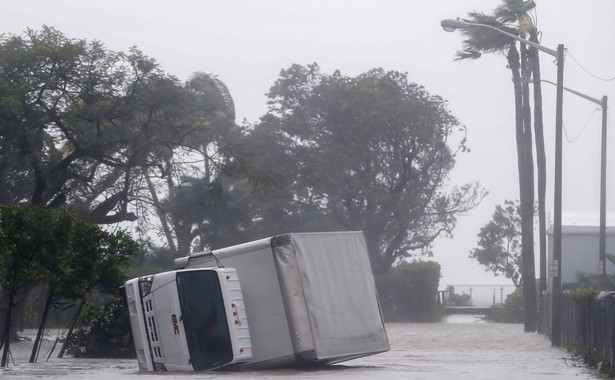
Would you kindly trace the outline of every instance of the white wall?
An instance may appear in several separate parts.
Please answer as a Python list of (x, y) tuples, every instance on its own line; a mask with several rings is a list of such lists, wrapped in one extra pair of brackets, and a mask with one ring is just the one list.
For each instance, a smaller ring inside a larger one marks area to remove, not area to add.
[[(562, 285), (577, 282), (577, 272), (588, 273), (597, 273), (599, 257), (599, 226), (562, 226), (562, 240), (561, 267)], [(607, 227), (606, 234), (606, 253), (611, 254), (615, 253), (615, 227)], [(551, 228), (548, 233), (548, 267), (553, 255), (553, 232)], [(606, 269), (607, 273), (615, 273), (615, 265), (606, 259)], [(552, 286), (551, 275), (548, 269), (548, 287), (550, 291)]]

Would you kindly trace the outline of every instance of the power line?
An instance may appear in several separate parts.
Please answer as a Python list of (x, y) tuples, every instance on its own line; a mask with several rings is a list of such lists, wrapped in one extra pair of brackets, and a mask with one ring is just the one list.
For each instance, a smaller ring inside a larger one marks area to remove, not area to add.
[(606, 81), (611, 81), (615, 80), (615, 77), (607, 78), (601, 77), (596, 75), (592, 73), (580, 64), (570, 52), (567, 48), (566, 48), (567, 54), (577, 65), (579, 67), (589, 75), (599, 80)]
[(594, 115), (598, 110), (598, 108), (594, 108), (593, 112), (591, 113), (582, 129), (580, 130), (574, 138), (570, 139), (566, 128), (563, 124), (563, 128), (566, 139), (568, 143), (574, 143), (583, 133), (589, 124)]

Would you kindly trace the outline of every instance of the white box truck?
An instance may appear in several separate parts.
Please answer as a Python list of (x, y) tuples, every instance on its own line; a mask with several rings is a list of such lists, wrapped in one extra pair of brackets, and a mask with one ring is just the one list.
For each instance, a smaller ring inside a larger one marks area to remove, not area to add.
[(245, 368), (268, 368), (315, 364), (329, 364), (387, 351), (389, 348), (363, 232), (329, 232), (325, 233), (289, 233), (212, 251), (192, 254), (174, 261), (177, 270), (133, 279), (125, 284), (134, 341), (140, 369), (148, 371), (163, 370), (206, 370), (236, 365)]

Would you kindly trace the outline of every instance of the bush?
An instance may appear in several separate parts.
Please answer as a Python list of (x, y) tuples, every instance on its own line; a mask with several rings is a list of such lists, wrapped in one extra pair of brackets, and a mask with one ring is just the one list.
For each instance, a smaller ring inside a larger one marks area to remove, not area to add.
[(506, 297), (506, 299), (503, 305), (497, 307), (493, 307), (486, 313), (485, 318), (494, 322), (509, 323), (524, 323), (524, 312), (523, 289), (520, 287)]
[(577, 303), (585, 301), (593, 301), (599, 293), (596, 289), (582, 288), (578, 289), (576, 289), (570, 292), (570, 295)]
[(603, 277), (597, 274), (588, 274), (577, 272), (577, 283), (573, 285), (577, 288), (582, 288), (600, 290), (611, 291), (615, 290), (615, 274), (608, 274)]
[(79, 320), (79, 323), (67, 347), (67, 352), (74, 357), (79, 358), (134, 358), (135, 356), (128, 312), (126, 305), (121, 298), (115, 297), (112, 301), (108, 303), (103, 307), (91, 306), (84, 312)]
[(441, 269), (439, 264), (434, 262), (414, 262), (412, 263), (405, 263), (393, 268), (387, 275), (376, 276), (376, 283), (384, 319), (388, 322), (437, 322), (441, 320), (444, 314), (443, 306), (439, 304), (437, 298)]

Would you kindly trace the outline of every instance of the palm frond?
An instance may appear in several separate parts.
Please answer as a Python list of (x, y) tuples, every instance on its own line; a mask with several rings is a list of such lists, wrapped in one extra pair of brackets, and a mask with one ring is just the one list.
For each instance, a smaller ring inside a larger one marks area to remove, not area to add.
[(235, 110), (234, 103), (227, 86), (214, 75), (199, 72), (195, 72), (186, 84), (186, 86), (200, 95), (208, 108), (214, 111), (223, 111), (231, 119), (235, 119)]
[[(495, 30), (482, 27), (473, 27), (461, 31), (467, 38), (462, 42), (463, 52), (457, 54), (458, 59), (473, 58), (477, 58), (475, 52), (486, 53), (493, 53), (502, 51), (515, 44), (515, 40)], [(474, 11), (469, 13), (469, 19), (464, 21), (492, 26), (497, 29), (505, 31), (514, 35), (518, 35), (517, 29), (508, 26), (500, 21), (497, 17)]]
[(503, 0), (503, 4), (497, 7), (494, 12), (494, 16), (501, 22), (505, 24), (517, 23), (517, 22), (521, 23), (522, 19), (533, 21), (529, 13), (530, 12), (535, 9), (536, 5), (533, 0), (526, 1), (522, 0)]
[(458, 51), (456, 54), (455, 62), (456, 61), (467, 59), (477, 59), (481, 57), (482, 55), (481, 53), (475, 50), (465, 50), (463, 51)]

